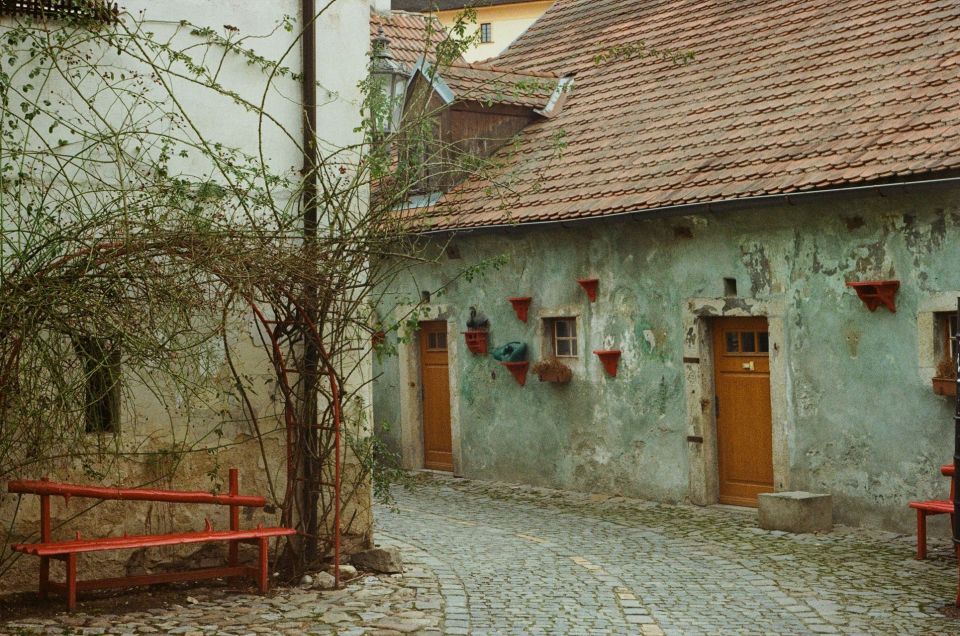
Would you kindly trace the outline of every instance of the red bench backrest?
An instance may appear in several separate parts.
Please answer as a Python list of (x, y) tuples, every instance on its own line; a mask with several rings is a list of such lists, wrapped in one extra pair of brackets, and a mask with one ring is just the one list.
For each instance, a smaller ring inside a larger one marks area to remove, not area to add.
[(235, 494), (234, 479), (234, 469), (231, 469), (231, 494), (217, 494), (199, 491), (182, 491), (151, 489), (104, 487), (76, 485), (42, 480), (16, 480), (8, 482), (8, 492), (52, 496), (92, 498), (106, 500), (131, 500), (184, 503), (210, 504), (251, 507), (265, 507), (266, 498), (258, 496), (247, 496)]

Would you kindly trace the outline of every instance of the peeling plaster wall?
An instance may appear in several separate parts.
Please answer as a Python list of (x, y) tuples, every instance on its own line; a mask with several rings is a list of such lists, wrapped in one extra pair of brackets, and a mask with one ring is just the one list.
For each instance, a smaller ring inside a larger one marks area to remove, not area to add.
[[(690, 499), (687, 394), (690, 389), (683, 373), (685, 300), (724, 296), (723, 278), (736, 278), (739, 294), (782, 307), (785, 371), (771, 386), (785, 405), (781, 428), (785, 434), (784, 481), (792, 489), (833, 493), (837, 521), (911, 532), (916, 517), (906, 504), (910, 499), (946, 497), (948, 485), (937, 469), (952, 457), (952, 400), (934, 395), (930, 386), (931, 368), (918, 359), (918, 347), (933, 335), (920, 332), (918, 315), (935, 298), (955, 298), (960, 281), (960, 190), (918, 191), (805, 201), (721, 213), (653, 220), (635, 218), (463, 233), (452, 238), (463, 260), (440, 259), (438, 266), (422, 266), (391, 291), (397, 304), (419, 296), (419, 289), (434, 289), (464, 267), (505, 253), (510, 259), (502, 269), (472, 282), (456, 281), (442, 297), (459, 339), (471, 304), (486, 313), (491, 322), (491, 346), (518, 339), (531, 346), (530, 360), (540, 359), (539, 316), (579, 311), (581, 364), (567, 387), (538, 382), (532, 373), (523, 388), (494, 360), (462, 352), (450, 361), (456, 369), (462, 458), (456, 472), (466, 476), (673, 501)], [(376, 367), (375, 420), (390, 427), (381, 433), (395, 451), (403, 453), (401, 428), (421, 425), (402, 414), (397, 359), (385, 358)], [(846, 280), (900, 279), (896, 315), (882, 308), (871, 314), (846, 284)], [(618, 378), (606, 378), (592, 349), (623, 349)], [(518, 322), (506, 297), (533, 296), (529, 324)], [(599, 278), (599, 300), (590, 305), (576, 278)]]

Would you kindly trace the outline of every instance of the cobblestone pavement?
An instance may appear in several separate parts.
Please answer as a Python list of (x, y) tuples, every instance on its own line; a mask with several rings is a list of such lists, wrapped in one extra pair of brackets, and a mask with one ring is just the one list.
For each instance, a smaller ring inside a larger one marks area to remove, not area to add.
[(308, 634), (354, 636), (394, 636), (411, 633), (439, 635), (442, 618), (442, 597), (434, 566), (442, 571), (443, 567), (427, 554), (407, 544), (385, 539), (378, 544), (401, 548), (406, 571), (401, 575), (363, 576), (338, 591), (279, 588), (264, 596), (231, 593), (210, 587), (184, 590), (182, 604), (136, 612), (117, 613), (85, 612), (81, 602), (81, 610), (73, 614), (62, 613), (46, 618), (0, 623), (0, 635), (41, 634), (179, 634), (187, 636), (281, 634), (292, 636)]
[(637, 635), (684, 634), (960, 634), (960, 621), (946, 618), (939, 611), (954, 595), (957, 570), (947, 545), (935, 543), (929, 561), (915, 562), (913, 538), (839, 528), (828, 535), (795, 535), (759, 530), (753, 514), (461, 480), (424, 473), (413, 490), (395, 489), (397, 506), (377, 508), (377, 542), (401, 548), (406, 567), (403, 575), (362, 577), (338, 592), (280, 588), (266, 597), (203, 588), (185, 591), (182, 604), (128, 613), (81, 612), (0, 624), (0, 634), (330, 634), (384, 636), (403, 634), (612, 634)]
[(913, 560), (914, 538), (839, 528), (827, 535), (795, 535), (758, 529), (755, 513), (659, 504), (424, 475), (412, 491), (396, 490), (397, 508), (377, 510), (378, 536), (395, 536), (431, 552), (444, 602), (444, 634), (960, 634), (960, 621), (946, 618), (938, 610), (953, 598), (958, 573), (949, 549), (942, 543), (924, 563)]

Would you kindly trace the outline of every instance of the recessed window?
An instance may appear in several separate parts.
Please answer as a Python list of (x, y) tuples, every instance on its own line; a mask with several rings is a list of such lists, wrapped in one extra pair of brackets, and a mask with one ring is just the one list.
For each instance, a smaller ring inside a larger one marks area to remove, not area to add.
[(953, 360), (955, 357), (955, 350), (954, 346), (957, 329), (957, 313), (952, 311), (950, 312), (939, 312), (935, 313), (935, 320), (937, 353), (941, 359), (946, 358)]
[(738, 295), (737, 288), (737, 280), (734, 278), (723, 278), (724, 290), (724, 296), (729, 297), (735, 297)]
[(550, 356), (572, 358), (578, 357), (579, 353), (577, 330), (577, 320), (572, 316), (545, 319), (545, 328), (546, 342), (545, 350)]
[(493, 43), (492, 32), (492, 23), (481, 23), (480, 26), (481, 43)]
[(80, 362), (85, 384), (84, 399), (85, 430), (89, 433), (113, 433), (118, 431), (120, 415), (120, 347), (114, 342), (105, 339), (82, 336), (74, 339), (74, 349)]

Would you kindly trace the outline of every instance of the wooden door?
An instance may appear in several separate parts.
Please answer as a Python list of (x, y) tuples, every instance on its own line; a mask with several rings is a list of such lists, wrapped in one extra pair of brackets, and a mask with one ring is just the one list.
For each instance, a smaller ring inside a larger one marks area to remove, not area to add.
[(421, 322), (420, 345), (424, 456), (424, 468), (447, 471), (453, 471), (451, 430), (447, 335), (447, 323), (442, 321)]
[(769, 338), (766, 318), (729, 318), (717, 320), (714, 325), (715, 398), (719, 480), (719, 498), (721, 503), (756, 507), (758, 494), (773, 491), (772, 434), (769, 370)]

